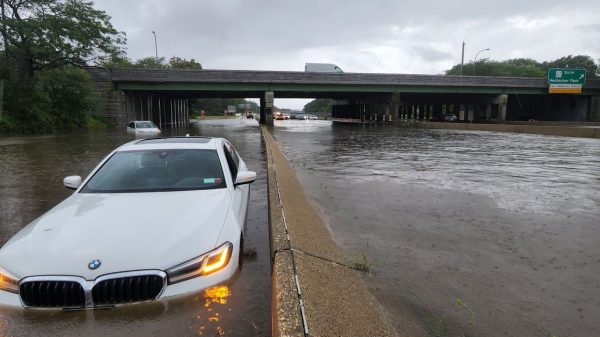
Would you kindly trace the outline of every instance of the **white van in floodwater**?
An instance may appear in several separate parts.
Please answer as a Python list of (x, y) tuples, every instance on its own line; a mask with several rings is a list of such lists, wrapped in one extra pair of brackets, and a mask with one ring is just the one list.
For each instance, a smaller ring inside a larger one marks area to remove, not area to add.
[(315, 72), (336, 73), (343, 73), (343, 71), (341, 68), (334, 64), (322, 63), (306, 63), (305, 66), (305, 72)]

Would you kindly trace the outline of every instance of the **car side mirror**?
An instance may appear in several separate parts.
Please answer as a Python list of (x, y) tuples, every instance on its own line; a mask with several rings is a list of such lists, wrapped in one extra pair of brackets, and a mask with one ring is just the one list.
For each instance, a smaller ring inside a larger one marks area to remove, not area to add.
[(68, 176), (63, 179), (63, 183), (65, 187), (75, 190), (76, 189), (81, 185), (82, 181), (82, 180), (81, 176), (73, 175), (75, 176)]
[(250, 171), (241, 171), (237, 173), (236, 182), (235, 180), (234, 186), (235, 186), (252, 183), (256, 180), (256, 172)]

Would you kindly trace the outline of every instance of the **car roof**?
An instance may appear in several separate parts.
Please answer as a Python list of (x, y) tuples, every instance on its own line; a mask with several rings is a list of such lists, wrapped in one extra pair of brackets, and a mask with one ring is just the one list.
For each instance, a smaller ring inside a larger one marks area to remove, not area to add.
[(205, 137), (195, 136), (187, 136), (183, 137), (160, 137), (136, 140), (123, 145), (116, 150), (119, 151), (132, 151), (141, 150), (164, 149), (215, 149), (226, 140), (222, 138)]

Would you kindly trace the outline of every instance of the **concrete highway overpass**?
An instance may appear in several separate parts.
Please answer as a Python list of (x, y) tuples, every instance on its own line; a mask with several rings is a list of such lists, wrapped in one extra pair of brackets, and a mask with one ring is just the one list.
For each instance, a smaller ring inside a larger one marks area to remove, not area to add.
[(548, 94), (548, 85), (545, 78), (496, 77), (358, 73), (318, 73), (275, 71), (215, 70), (174, 70), (156, 69), (88, 68), (98, 91), (106, 99), (101, 114), (114, 119), (120, 126), (132, 119), (150, 119), (164, 126), (185, 126), (189, 115), (188, 99), (196, 97), (220, 97), (257, 98), (261, 100), (261, 122), (272, 123), (273, 98), (333, 98), (333, 118), (378, 121), (405, 119), (436, 119), (446, 113), (455, 113), (460, 120), (469, 121), (495, 120), (499, 121), (525, 119), (531, 117), (542, 120), (579, 121), (600, 121), (600, 80), (587, 80), (580, 95)]

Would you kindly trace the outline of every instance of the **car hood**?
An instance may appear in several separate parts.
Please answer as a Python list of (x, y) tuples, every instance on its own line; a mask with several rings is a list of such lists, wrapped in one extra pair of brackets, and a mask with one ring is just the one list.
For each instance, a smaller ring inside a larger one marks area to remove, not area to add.
[[(24, 228), (6, 243), (0, 251), (0, 266), (19, 277), (39, 275), (76, 275), (91, 280), (102, 274), (124, 271), (147, 269), (157, 269), (164, 270), (209, 251), (215, 247), (232, 201), (227, 189), (213, 190), (164, 192), (98, 194), (76, 193)], [(89, 270), (88, 263), (95, 259), (101, 260), (101, 266), (95, 270)]]

